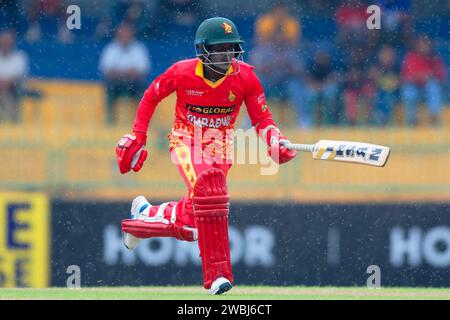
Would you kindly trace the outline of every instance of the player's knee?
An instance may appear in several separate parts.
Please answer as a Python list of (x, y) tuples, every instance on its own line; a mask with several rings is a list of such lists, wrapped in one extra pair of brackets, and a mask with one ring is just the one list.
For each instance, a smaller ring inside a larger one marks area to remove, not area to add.
[(221, 170), (217, 169), (207, 169), (199, 174), (196, 181), (194, 188), (194, 196), (201, 197), (228, 195), (228, 193), (225, 174)]
[(193, 196), (194, 210), (198, 213), (203, 212), (208, 214), (212, 212), (223, 213), (225, 209), (228, 213), (229, 203), (229, 198), (225, 174), (220, 169), (209, 169), (200, 173), (196, 181), (194, 188), (194, 198)]

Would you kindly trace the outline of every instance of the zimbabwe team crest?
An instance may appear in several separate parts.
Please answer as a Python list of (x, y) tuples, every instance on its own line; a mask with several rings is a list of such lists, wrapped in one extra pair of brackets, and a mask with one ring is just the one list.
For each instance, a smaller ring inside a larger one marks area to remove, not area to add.
[(231, 90), (229, 93), (229, 98), (228, 96), (229, 101), (233, 102), (236, 98), (236, 97)]
[(224, 21), (222, 25), (224, 29), (224, 33), (227, 34), (233, 33), (233, 30), (231, 25), (225, 22)]

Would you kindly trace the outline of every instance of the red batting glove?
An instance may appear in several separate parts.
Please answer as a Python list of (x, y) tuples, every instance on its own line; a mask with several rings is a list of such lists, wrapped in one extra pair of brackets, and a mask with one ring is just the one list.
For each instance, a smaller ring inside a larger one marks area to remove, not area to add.
[(142, 168), (143, 164), (147, 157), (148, 153), (145, 149), (146, 139), (146, 134), (136, 132), (135, 135), (125, 134), (119, 141), (116, 147), (116, 156), (118, 163), (120, 172), (123, 174), (131, 170), (131, 169), (136, 172)]
[(291, 150), (285, 147), (285, 144), (289, 143), (289, 140), (284, 136), (276, 129), (272, 129), (267, 132), (267, 143), (269, 147), (269, 155), (275, 163), (281, 164), (285, 163), (291, 160), (296, 156), (297, 152), (296, 150)]

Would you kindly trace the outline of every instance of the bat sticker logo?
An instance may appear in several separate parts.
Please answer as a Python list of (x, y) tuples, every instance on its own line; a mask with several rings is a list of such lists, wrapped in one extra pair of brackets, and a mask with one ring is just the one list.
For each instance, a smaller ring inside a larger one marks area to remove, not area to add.
[(325, 140), (321, 140), (314, 144), (288, 144), (286, 148), (300, 151), (311, 152), (315, 160), (331, 160), (343, 162), (364, 164), (372, 166), (384, 167), (390, 155), (390, 148), (385, 146), (375, 145), (367, 143), (346, 141)]
[(361, 158), (366, 159), (366, 154), (367, 148), (359, 148), (356, 153), (356, 156), (363, 157)]
[(375, 161), (379, 161), (380, 156), (383, 150), (380, 148), (377, 148), (373, 149), (371, 154), (370, 155), (369, 159)]

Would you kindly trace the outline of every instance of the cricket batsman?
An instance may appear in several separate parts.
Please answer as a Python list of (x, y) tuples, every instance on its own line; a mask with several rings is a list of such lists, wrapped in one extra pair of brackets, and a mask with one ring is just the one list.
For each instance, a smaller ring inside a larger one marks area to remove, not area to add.
[(232, 164), (229, 160), (233, 138), (230, 134), (244, 101), (252, 124), (260, 138), (267, 143), (269, 156), (279, 165), (296, 157), (296, 151), (287, 149), (284, 144), (289, 142), (277, 127), (266, 104), (263, 88), (252, 67), (242, 61), (242, 40), (234, 23), (227, 18), (215, 17), (203, 21), (198, 28), (195, 39), (196, 58), (177, 62), (154, 80), (146, 91), (137, 109), (132, 134), (123, 135), (115, 148), (120, 172), (139, 171), (147, 157), (146, 145), (148, 127), (153, 114), (159, 102), (173, 92), (177, 95), (173, 128), (168, 136), (170, 144), (169, 150), (171, 157), (185, 183), (188, 193), (181, 200), (152, 205), (141, 195), (132, 201), (131, 218), (121, 221), (125, 247), (134, 250), (140, 239), (154, 237), (171, 237), (186, 241), (198, 241), (202, 264), (203, 284), (210, 294), (221, 294), (231, 289), (233, 281), (228, 234), (229, 197), (227, 189), (227, 174)]

